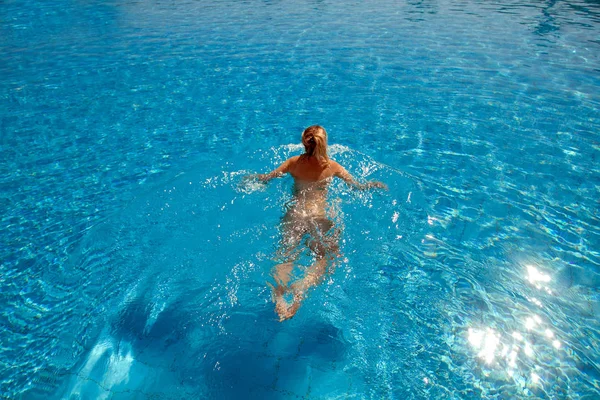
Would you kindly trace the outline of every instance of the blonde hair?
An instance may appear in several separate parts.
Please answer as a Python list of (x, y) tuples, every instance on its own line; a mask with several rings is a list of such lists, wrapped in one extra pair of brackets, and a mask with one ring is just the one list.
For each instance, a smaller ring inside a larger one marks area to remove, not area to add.
[(305, 129), (302, 134), (302, 142), (305, 147), (305, 154), (309, 156), (314, 156), (316, 157), (325, 164), (329, 164), (329, 158), (327, 152), (327, 134), (324, 128), (318, 125), (314, 125)]

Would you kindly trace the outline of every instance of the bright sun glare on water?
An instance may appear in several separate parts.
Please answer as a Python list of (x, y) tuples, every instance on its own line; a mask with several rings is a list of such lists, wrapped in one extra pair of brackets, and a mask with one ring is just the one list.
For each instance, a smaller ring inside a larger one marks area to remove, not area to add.
[[(513, 379), (516, 383), (536, 385), (543, 385), (543, 370), (538, 359), (539, 353), (543, 351), (542, 347), (550, 346), (556, 351), (561, 349), (561, 342), (557, 339), (553, 330), (549, 327), (550, 323), (545, 321), (538, 314), (533, 314), (523, 319), (522, 326), (509, 333), (502, 333), (492, 327), (468, 328), (467, 339), (478, 359), (492, 369), (504, 373), (504, 378)], [(538, 290), (542, 290), (549, 294), (553, 294), (549, 285), (552, 280), (551, 276), (532, 265), (526, 265), (525, 281)], [(542, 307), (542, 303), (533, 297), (530, 301), (538, 307)], [(521, 381), (528, 376), (529, 380)]]

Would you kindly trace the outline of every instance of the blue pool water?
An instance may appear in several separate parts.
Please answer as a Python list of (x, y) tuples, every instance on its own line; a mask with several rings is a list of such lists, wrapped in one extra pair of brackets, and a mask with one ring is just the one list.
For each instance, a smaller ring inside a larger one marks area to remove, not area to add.
[[(338, 399), (427, 399), (494, 398), (591, 399), (600, 397), (600, 252), (600, 5), (593, 1), (282, 1), (6, 1), (0, 2), (0, 305), (0, 397), (10, 399)], [(301, 153), (299, 140), (303, 127), (322, 123), (330, 134), (331, 156), (361, 180), (379, 179), (389, 184), (388, 192), (353, 192), (337, 181), (329, 194), (341, 217), (343, 260), (323, 284), (313, 290), (294, 319), (278, 323), (267, 285), (280, 236), (279, 222), (291, 193), (291, 179), (283, 178), (264, 187), (240, 184), (244, 174), (268, 171), (289, 156)]]

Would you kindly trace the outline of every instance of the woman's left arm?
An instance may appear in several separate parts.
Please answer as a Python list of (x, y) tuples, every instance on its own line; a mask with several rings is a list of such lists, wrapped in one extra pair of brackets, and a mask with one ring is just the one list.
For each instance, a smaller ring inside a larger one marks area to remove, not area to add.
[(365, 183), (361, 183), (354, 179), (354, 177), (349, 173), (339, 164), (332, 161), (334, 170), (334, 176), (338, 177), (345, 181), (348, 185), (354, 188), (359, 190), (380, 189), (388, 190), (387, 185), (381, 182), (377, 181), (370, 181)]

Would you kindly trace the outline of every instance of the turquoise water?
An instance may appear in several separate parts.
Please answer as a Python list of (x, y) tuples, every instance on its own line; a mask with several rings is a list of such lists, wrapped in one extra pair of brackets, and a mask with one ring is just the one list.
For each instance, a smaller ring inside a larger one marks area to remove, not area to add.
[[(597, 2), (399, 1), (357, 2), (327, 1), (119, 1), (81, 2), (52, 0), (0, 2), (0, 261), (0, 397), (10, 399), (176, 399), (185, 398), (330, 399), (547, 398), (592, 399), (600, 396), (599, 249), (600, 7)], [(239, 185), (244, 174), (267, 171), (298, 152), (302, 129), (318, 122), (330, 133), (331, 156), (361, 180), (382, 179), (390, 188), (384, 193), (353, 192), (337, 181), (329, 193), (342, 221), (342, 262), (320, 287), (315, 288), (292, 321), (278, 323), (267, 285), (280, 236), (279, 223), (291, 194), (291, 179), (283, 178), (263, 187)]]

